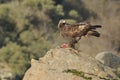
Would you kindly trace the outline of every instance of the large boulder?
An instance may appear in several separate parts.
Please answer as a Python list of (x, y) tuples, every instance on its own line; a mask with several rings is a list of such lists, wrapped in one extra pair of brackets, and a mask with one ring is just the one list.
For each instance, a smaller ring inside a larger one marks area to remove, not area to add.
[(28, 69), (24, 76), (23, 80), (114, 80), (112, 79), (120, 80), (116, 74), (112, 71), (112, 69), (104, 65), (98, 61), (94, 58), (85, 54), (86, 53), (78, 52), (72, 49), (67, 49), (60, 48), (56, 49), (52, 49), (46, 53), (46, 55), (38, 60), (31, 59), (31, 65), (30, 69)]
[(97, 54), (95, 58), (102, 63), (107, 66), (108, 66), (112, 68), (116, 68), (120, 67), (120, 57), (119, 57), (111, 52), (105, 51), (107, 52), (102, 52)]

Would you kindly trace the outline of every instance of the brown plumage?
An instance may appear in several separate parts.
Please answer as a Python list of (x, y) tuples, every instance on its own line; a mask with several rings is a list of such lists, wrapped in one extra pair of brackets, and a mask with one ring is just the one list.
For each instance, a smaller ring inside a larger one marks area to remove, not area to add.
[(95, 32), (96, 28), (101, 28), (101, 25), (91, 25), (91, 24), (87, 22), (83, 22), (74, 24), (69, 24), (64, 21), (66, 20), (60, 20), (58, 24), (58, 28), (60, 31), (60, 35), (64, 37), (70, 38), (69, 47), (74, 48), (75, 48), (75, 43), (76, 43), (80, 40), (82, 36), (91, 36), (100, 37), (100, 33), (96, 31)]

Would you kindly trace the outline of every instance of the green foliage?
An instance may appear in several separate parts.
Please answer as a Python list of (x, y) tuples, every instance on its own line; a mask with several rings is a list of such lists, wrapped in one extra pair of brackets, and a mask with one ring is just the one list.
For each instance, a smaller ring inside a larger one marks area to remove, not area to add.
[(41, 8), (40, 2), (42, 1), (40, 0), (25, 0), (23, 3), (27, 6), (31, 7), (32, 8), (37, 8), (37, 7)]
[(0, 4), (6, 3), (12, 0), (0, 0)]
[(74, 69), (70, 69), (63, 71), (67, 73), (72, 73), (74, 75), (79, 76), (85, 79), (86, 80), (92, 80), (92, 78), (90, 77), (85, 76), (85, 73), (81, 71), (78, 71)]
[[(75, 69), (69, 69), (64, 71), (64, 72), (68, 73), (72, 73), (74, 75), (79, 76), (86, 80), (92, 80), (92, 77), (88, 77), (84, 75), (86, 74), (88, 74), (82, 71), (78, 71)], [(107, 80), (112, 80), (110, 79), (104, 78), (105, 77), (100, 77), (96, 75), (92, 74), (89, 75), (93, 75), (99, 77), (100, 79)], [(112, 79), (113, 80), (119, 80), (117, 79)]]
[(78, 12), (76, 10), (72, 10), (69, 12), (69, 16), (73, 17), (78, 18), (79, 16)]
[[(13, 73), (20, 75), (24, 73), (24, 72), (28, 66), (25, 65), (28, 65), (30, 58), (29, 60), (28, 54), (24, 54), (22, 51), (22, 50), (21, 46), (20, 46), (15, 43), (9, 42), (11, 43), (7, 44), (7, 46), (0, 49), (0, 55), (3, 55), (0, 57), (0, 61), (7, 63), (8, 63), (8, 64), (11, 68), (13, 71)], [(22, 70), (19, 70), (20, 69)]]
[(4, 4), (0, 5), (0, 19), (2, 19), (7, 18), (10, 10), (8, 6), (6, 5), (2, 5)]
[(31, 58), (40, 59), (38, 58), (44, 56), (45, 52), (50, 48), (50, 43), (48, 41), (47, 42), (45, 38), (40, 35), (40, 32), (39, 35), (35, 33), (33, 33), (29, 31), (26, 31), (24, 32), (20, 35), (20, 39), (23, 46), (24, 45), (23, 49), (25, 53), (30, 54), (31, 54), (30, 57)]
[(54, 2), (51, 0), (26, 0), (22, 2), (27, 6), (31, 7), (31, 8), (35, 9), (35, 8), (43, 11), (46, 12), (54, 8), (54, 4), (53, 6)]
[[(40, 40), (35, 41), (31, 40), (31, 44), (29, 41), (27, 42), (23, 40), (24, 44), (24, 46), (21, 46), (16, 43), (10, 42), (4, 47), (0, 49), (0, 56), (1, 54), (0, 61), (3, 62), (4, 62), (8, 64), (12, 70), (14, 74), (16, 74), (20, 76), (22, 76), (26, 70), (30, 65), (30, 63), (29, 65), (31, 59), (33, 58), (36, 59), (40, 59), (38, 58), (44, 56), (45, 52), (50, 48), (49, 45), (49, 43), (42, 38), (38, 39)], [(28, 45), (30, 46), (26, 46), (26, 44)], [(28, 39), (30, 39), (29, 37)]]
[(10, 39), (15, 35), (11, 34), (14, 33), (15, 27), (15, 23), (12, 18), (11, 19), (9, 15), (11, 10), (9, 7), (9, 5), (3, 4), (1, 4), (0, 7), (0, 40), (1, 44), (0, 42), (0, 47), (8, 43), (5, 42), (6, 37), (12, 37)]
[(22, 43), (27, 44), (31, 44), (32, 42), (33, 40), (34, 42), (35, 37), (33, 33), (29, 31), (25, 31), (21, 34), (20, 35), (20, 41), (21, 39)]
[(61, 5), (57, 5), (56, 8), (56, 13), (62, 16), (64, 15), (63, 8), (63, 6)]

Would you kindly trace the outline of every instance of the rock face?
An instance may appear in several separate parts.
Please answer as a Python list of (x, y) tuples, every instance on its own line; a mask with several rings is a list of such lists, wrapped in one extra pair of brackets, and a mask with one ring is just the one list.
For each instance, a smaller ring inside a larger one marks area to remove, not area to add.
[(26, 72), (24, 77), (23, 80), (111, 80), (115, 79), (116, 80), (120, 80), (116, 74), (112, 71), (112, 69), (106, 66), (105, 66), (94, 58), (85, 54), (80, 52), (76, 52), (75, 50), (69, 49), (64, 49), (61, 48), (57, 49), (52, 49), (49, 51), (48, 51), (46, 55), (38, 60), (31, 59), (31, 68)]
[(102, 63), (107, 66), (111, 67), (112, 68), (116, 68), (120, 67), (120, 57), (119, 57), (114, 54), (111, 53), (113, 52), (100, 52), (102, 53), (98, 53), (95, 58)]

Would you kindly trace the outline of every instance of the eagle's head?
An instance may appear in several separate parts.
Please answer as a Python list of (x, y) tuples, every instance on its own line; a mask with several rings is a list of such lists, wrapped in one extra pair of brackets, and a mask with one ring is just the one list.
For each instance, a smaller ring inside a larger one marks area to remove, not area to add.
[(63, 19), (61, 19), (58, 24), (58, 29), (62, 28), (66, 23), (67, 22)]

